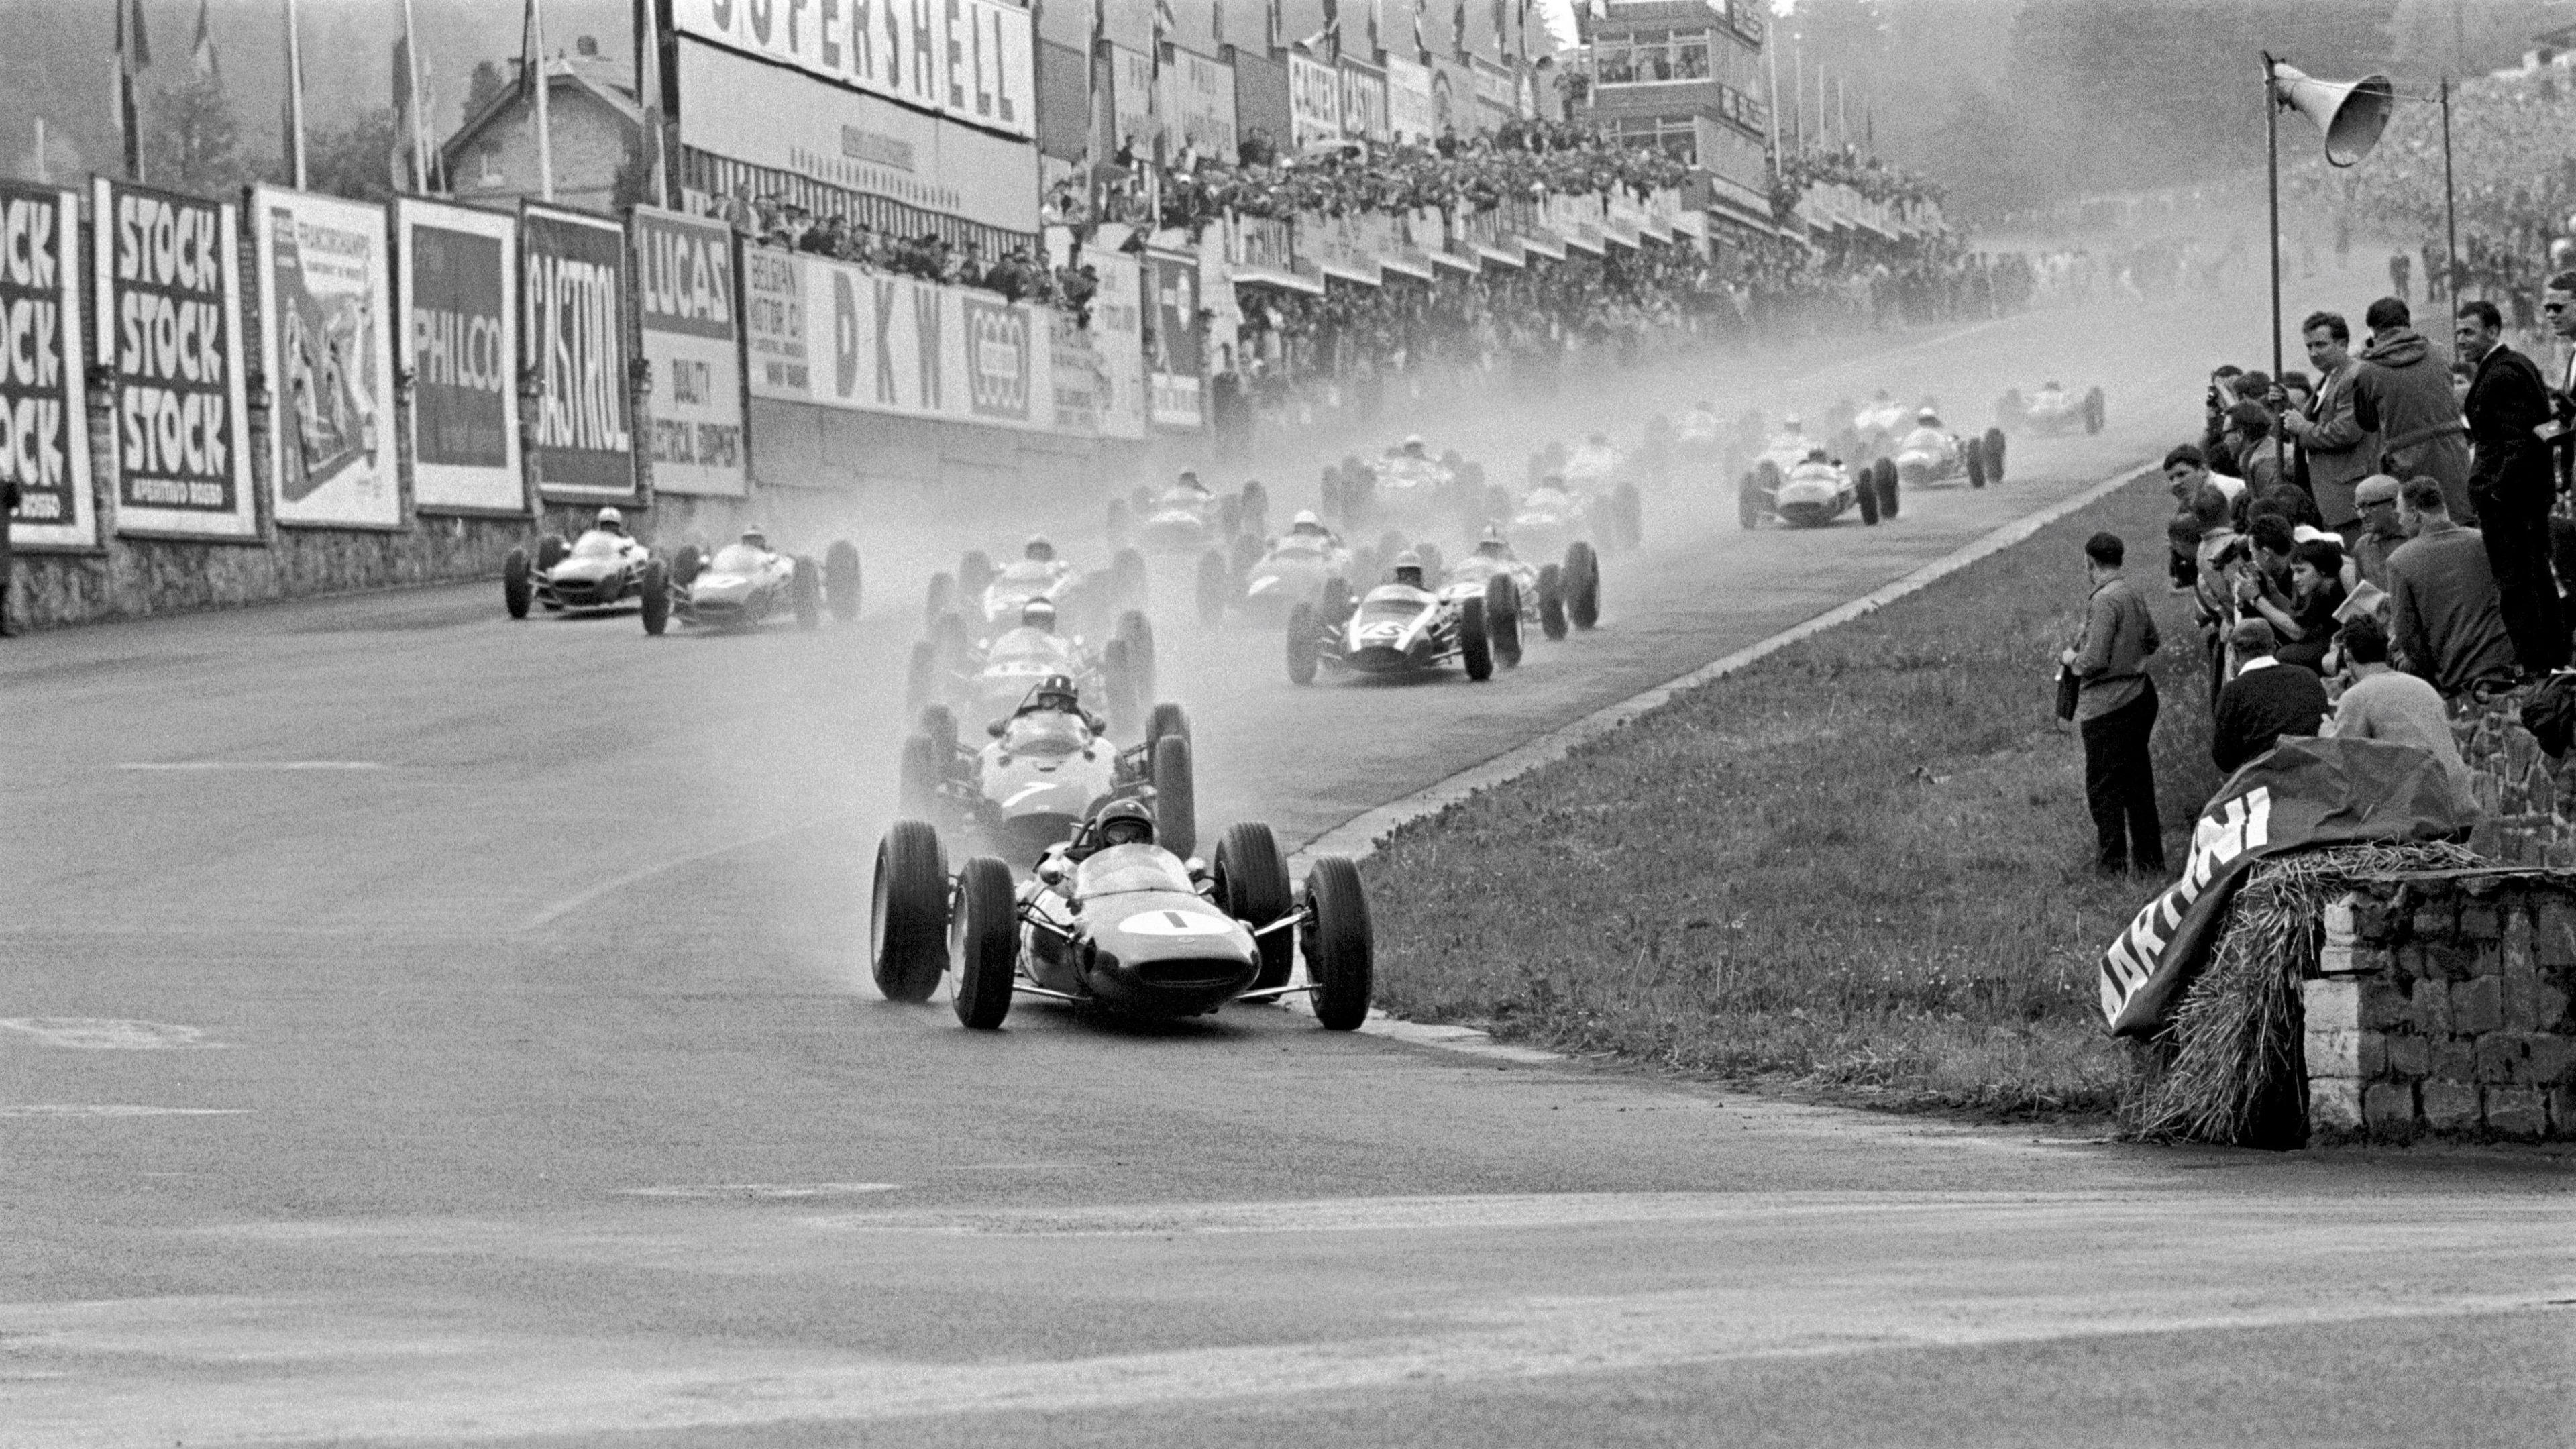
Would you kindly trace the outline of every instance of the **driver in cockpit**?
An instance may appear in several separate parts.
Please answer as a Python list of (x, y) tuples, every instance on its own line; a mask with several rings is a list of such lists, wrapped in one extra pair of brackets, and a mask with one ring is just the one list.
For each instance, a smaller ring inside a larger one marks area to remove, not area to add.
[(999, 738), (1014, 721), (1042, 715), (1059, 715), (1079, 723), (1094, 737), (1106, 734), (1108, 726), (1105, 720), (1085, 710), (1080, 702), (1077, 688), (1070, 676), (1060, 674), (1043, 677), (1008, 720), (996, 721), (987, 727), (989, 733)]
[(1289, 530), (1282, 542), (1305, 541), (1301, 547), (1327, 546), (1339, 542), (1313, 510), (1301, 510), (1292, 518)]
[(1488, 524), (1481, 535), (1475, 547), (1475, 556), (1502, 561), (1517, 561), (1506, 537), (1498, 525)]

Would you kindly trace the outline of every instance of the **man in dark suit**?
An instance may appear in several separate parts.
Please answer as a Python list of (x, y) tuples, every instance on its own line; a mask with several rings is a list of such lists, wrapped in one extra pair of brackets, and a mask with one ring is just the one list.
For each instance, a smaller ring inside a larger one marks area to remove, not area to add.
[(2552, 420), (2548, 390), (2538, 365), (2501, 342), (2502, 315), (2491, 301), (2473, 298), (2458, 305), (2456, 335), (2459, 357), (2475, 366), (2463, 407), (2473, 448), (2470, 487), (2478, 509), (2483, 540), (2499, 590), (2502, 613), (2520, 665), (2527, 674), (2551, 671), (2568, 663), (2569, 645), (2550, 556), (2549, 517), (2556, 487), (2547, 443), (2536, 431)]

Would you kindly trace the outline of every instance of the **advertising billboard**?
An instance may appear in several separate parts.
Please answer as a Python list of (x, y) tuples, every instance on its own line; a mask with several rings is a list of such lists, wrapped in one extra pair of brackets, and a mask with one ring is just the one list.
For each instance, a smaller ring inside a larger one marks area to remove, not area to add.
[(1182, 140), (1196, 147), (1198, 151), (1231, 166), (1236, 159), (1238, 142), (1234, 82), (1231, 65), (1175, 46), (1162, 78), (1162, 114), (1173, 119)]
[(750, 394), (759, 399), (1025, 429), (1055, 429), (1054, 347), (1044, 308), (1004, 301), (994, 294), (874, 272), (833, 259), (747, 247), (743, 269)]
[(524, 203), (521, 218), (522, 355), (537, 377), (533, 433), (537, 479), (544, 497), (570, 501), (633, 502), (638, 495), (631, 431), (625, 318), (627, 283), (625, 234), (614, 220)]
[(1036, 138), (1034, 27), (1029, 9), (999, 0), (849, 0), (845, 8), (838, 0), (667, 0), (674, 31), (723, 50), (1023, 141)]
[(85, 353), (78, 323), (81, 263), (78, 248), (80, 210), (77, 193), (59, 188), (0, 181), (0, 383), (0, 482), (14, 482), (21, 491), (10, 534), (13, 547), (87, 549), (98, 542), (83, 398)]
[(1093, 344), (1100, 363), (1099, 435), (1132, 441), (1147, 437), (1149, 402), (1144, 353), (1144, 305), (1141, 261), (1134, 255), (1110, 248), (1084, 246), (1079, 260), (1096, 271), (1099, 286), (1092, 303)]
[(257, 267), (266, 287), (260, 340), (263, 369), (273, 398), (268, 454), (272, 515), (281, 526), (399, 528), (403, 523), (392, 428), (393, 395), (390, 347), (391, 266), (382, 207), (260, 185), (250, 191)]
[(1399, 142), (1423, 143), (1438, 137), (1440, 126), (1433, 93), (1433, 74), (1429, 67), (1391, 53), (1384, 60), (1388, 113), (1388, 129), (1393, 139)]
[(1292, 148), (1302, 150), (1309, 145), (1340, 140), (1343, 134), (1343, 112), (1340, 77), (1333, 64), (1293, 51), (1287, 54)]
[(115, 528), (120, 533), (202, 539), (256, 539), (259, 530), (247, 438), (238, 215), (235, 207), (95, 177), (93, 183), (94, 344), (96, 356), (115, 370), (112, 432), (117, 480)]
[(724, 223), (638, 206), (632, 212), (636, 299), (641, 348), (651, 370), (651, 455), (655, 491), (740, 498), (749, 492), (733, 235)]
[(1201, 427), (1204, 366), (1199, 325), (1199, 278), (1195, 256), (1148, 253), (1146, 260), (1151, 336), (1146, 347), (1150, 421), (1157, 426), (1171, 428)]
[(415, 512), (516, 515), (528, 512), (522, 473), (518, 416), (517, 222), (514, 216), (406, 198), (396, 200), (396, 231), (404, 325), (397, 329), (400, 364), (414, 378), (409, 405), (413, 448), (413, 505)]

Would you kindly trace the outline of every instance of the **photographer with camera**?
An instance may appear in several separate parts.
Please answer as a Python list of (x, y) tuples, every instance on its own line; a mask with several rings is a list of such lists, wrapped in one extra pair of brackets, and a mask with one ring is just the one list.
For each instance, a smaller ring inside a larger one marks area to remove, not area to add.
[(2084, 544), (2086, 578), (2090, 587), (2084, 629), (2077, 645), (2061, 652), (2060, 665), (2078, 683), (2074, 716), (2084, 745), (2087, 803), (2097, 831), (2097, 872), (2110, 877), (2133, 869), (2142, 876), (2161, 878), (2166, 867), (2150, 747), (2159, 702), (2146, 660), (2160, 648), (2161, 639), (2144, 600), (2123, 577), (2124, 543), (2117, 535), (2097, 531)]

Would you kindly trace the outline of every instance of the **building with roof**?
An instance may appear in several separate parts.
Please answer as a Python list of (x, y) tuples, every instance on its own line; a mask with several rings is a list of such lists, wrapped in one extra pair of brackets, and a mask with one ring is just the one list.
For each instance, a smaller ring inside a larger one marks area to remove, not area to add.
[(1712, 222), (1712, 239), (1771, 235), (1771, 112), (1763, 49), (1769, 27), (1758, 0), (1611, 0), (1597, 8), (1576, 11), (1583, 44), (1577, 63), (1582, 99), (1571, 114), (1632, 145), (1659, 147), (1692, 166)]
[[(572, 52), (545, 61), (554, 202), (561, 205), (608, 213), (618, 202), (618, 178), (632, 164), (646, 143), (646, 114), (636, 99), (631, 66), (602, 55), (594, 37), (581, 36)], [(440, 146), (445, 167), (458, 201), (496, 205), (541, 198), (534, 91), (522, 83), (510, 87), (470, 117)]]

